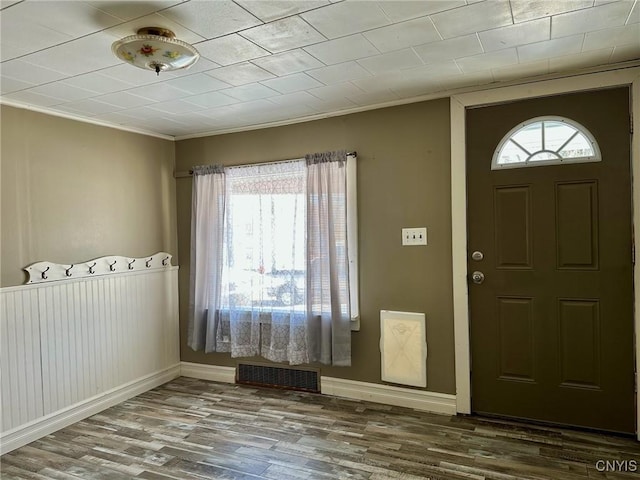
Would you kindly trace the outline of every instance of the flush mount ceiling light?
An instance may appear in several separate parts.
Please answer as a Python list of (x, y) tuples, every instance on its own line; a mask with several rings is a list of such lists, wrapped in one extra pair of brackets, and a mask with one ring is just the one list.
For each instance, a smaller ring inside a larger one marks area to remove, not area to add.
[(132, 35), (112, 43), (112, 51), (120, 59), (142, 69), (153, 70), (159, 75), (160, 71), (170, 71), (190, 67), (198, 60), (199, 54), (195, 48), (186, 42), (176, 39), (174, 33), (167, 29), (156, 27), (146, 27), (138, 30), (136, 35)]

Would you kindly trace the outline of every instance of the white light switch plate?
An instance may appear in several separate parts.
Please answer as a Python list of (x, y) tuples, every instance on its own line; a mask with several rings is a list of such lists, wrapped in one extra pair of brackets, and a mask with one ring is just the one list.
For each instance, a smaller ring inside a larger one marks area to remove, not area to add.
[(402, 245), (404, 246), (427, 245), (427, 230), (425, 226), (420, 228), (402, 228)]

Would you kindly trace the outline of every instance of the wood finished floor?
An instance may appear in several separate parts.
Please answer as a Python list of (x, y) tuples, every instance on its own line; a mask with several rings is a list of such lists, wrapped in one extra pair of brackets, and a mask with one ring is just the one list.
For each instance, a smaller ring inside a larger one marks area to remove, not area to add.
[(430, 414), (409, 409), (296, 392), (214, 383), (182, 377), (7, 454), (0, 458), (1, 479), (196, 479), (404, 479), (499, 479), (542, 479), (565, 480), (592, 478), (640, 478), (640, 473), (601, 473), (596, 470), (597, 460), (636, 460), (640, 471), (640, 444), (632, 439), (567, 430), (545, 428), (498, 420)]

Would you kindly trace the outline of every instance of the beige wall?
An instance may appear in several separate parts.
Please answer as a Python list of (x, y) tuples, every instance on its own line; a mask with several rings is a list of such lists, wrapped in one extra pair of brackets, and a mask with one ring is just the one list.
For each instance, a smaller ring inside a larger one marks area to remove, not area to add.
[[(379, 314), (380, 309), (425, 312), (427, 319), (428, 353), (428, 390), (447, 393), (455, 393), (452, 298), (449, 99), (442, 99), (282, 127), (179, 141), (176, 145), (177, 171), (188, 170), (192, 165), (219, 163), (229, 165), (297, 158), (307, 153), (338, 149), (356, 150), (358, 154), (358, 192), (362, 329), (353, 333), (353, 360), (350, 368), (321, 367), (321, 375), (380, 383)], [(189, 266), (191, 180), (177, 179), (178, 238), (180, 255), (181, 357), (183, 361), (235, 366), (236, 361), (227, 354), (207, 354), (192, 351), (185, 343)], [(401, 247), (401, 227), (427, 226), (429, 246), (424, 247)]]
[(161, 250), (177, 255), (175, 217), (174, 142), (70, 120), (6, 106), (0, 109), (1, 215), (1, 286), (20, 285), (27, 279), (22, 268), (34, 262), (47, 260), (59, 263), (73, 263), (107, 255), (144, 256)]

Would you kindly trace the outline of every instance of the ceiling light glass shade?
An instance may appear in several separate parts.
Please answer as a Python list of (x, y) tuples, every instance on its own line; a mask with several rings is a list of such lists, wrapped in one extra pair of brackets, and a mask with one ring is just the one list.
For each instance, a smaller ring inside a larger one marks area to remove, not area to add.
[(169, 30), (152, 27), (139, 29), (136, 35), (129, 36), (117, 41), (112, 44), (112, 51), (120, 59), (137, 67), (154, 71), (158, 74), (162, 71), (171, 71), (190, 67), (198, 60), (199, 54), (194, 47), (183, 41), (176, 39), (174, 34)]

